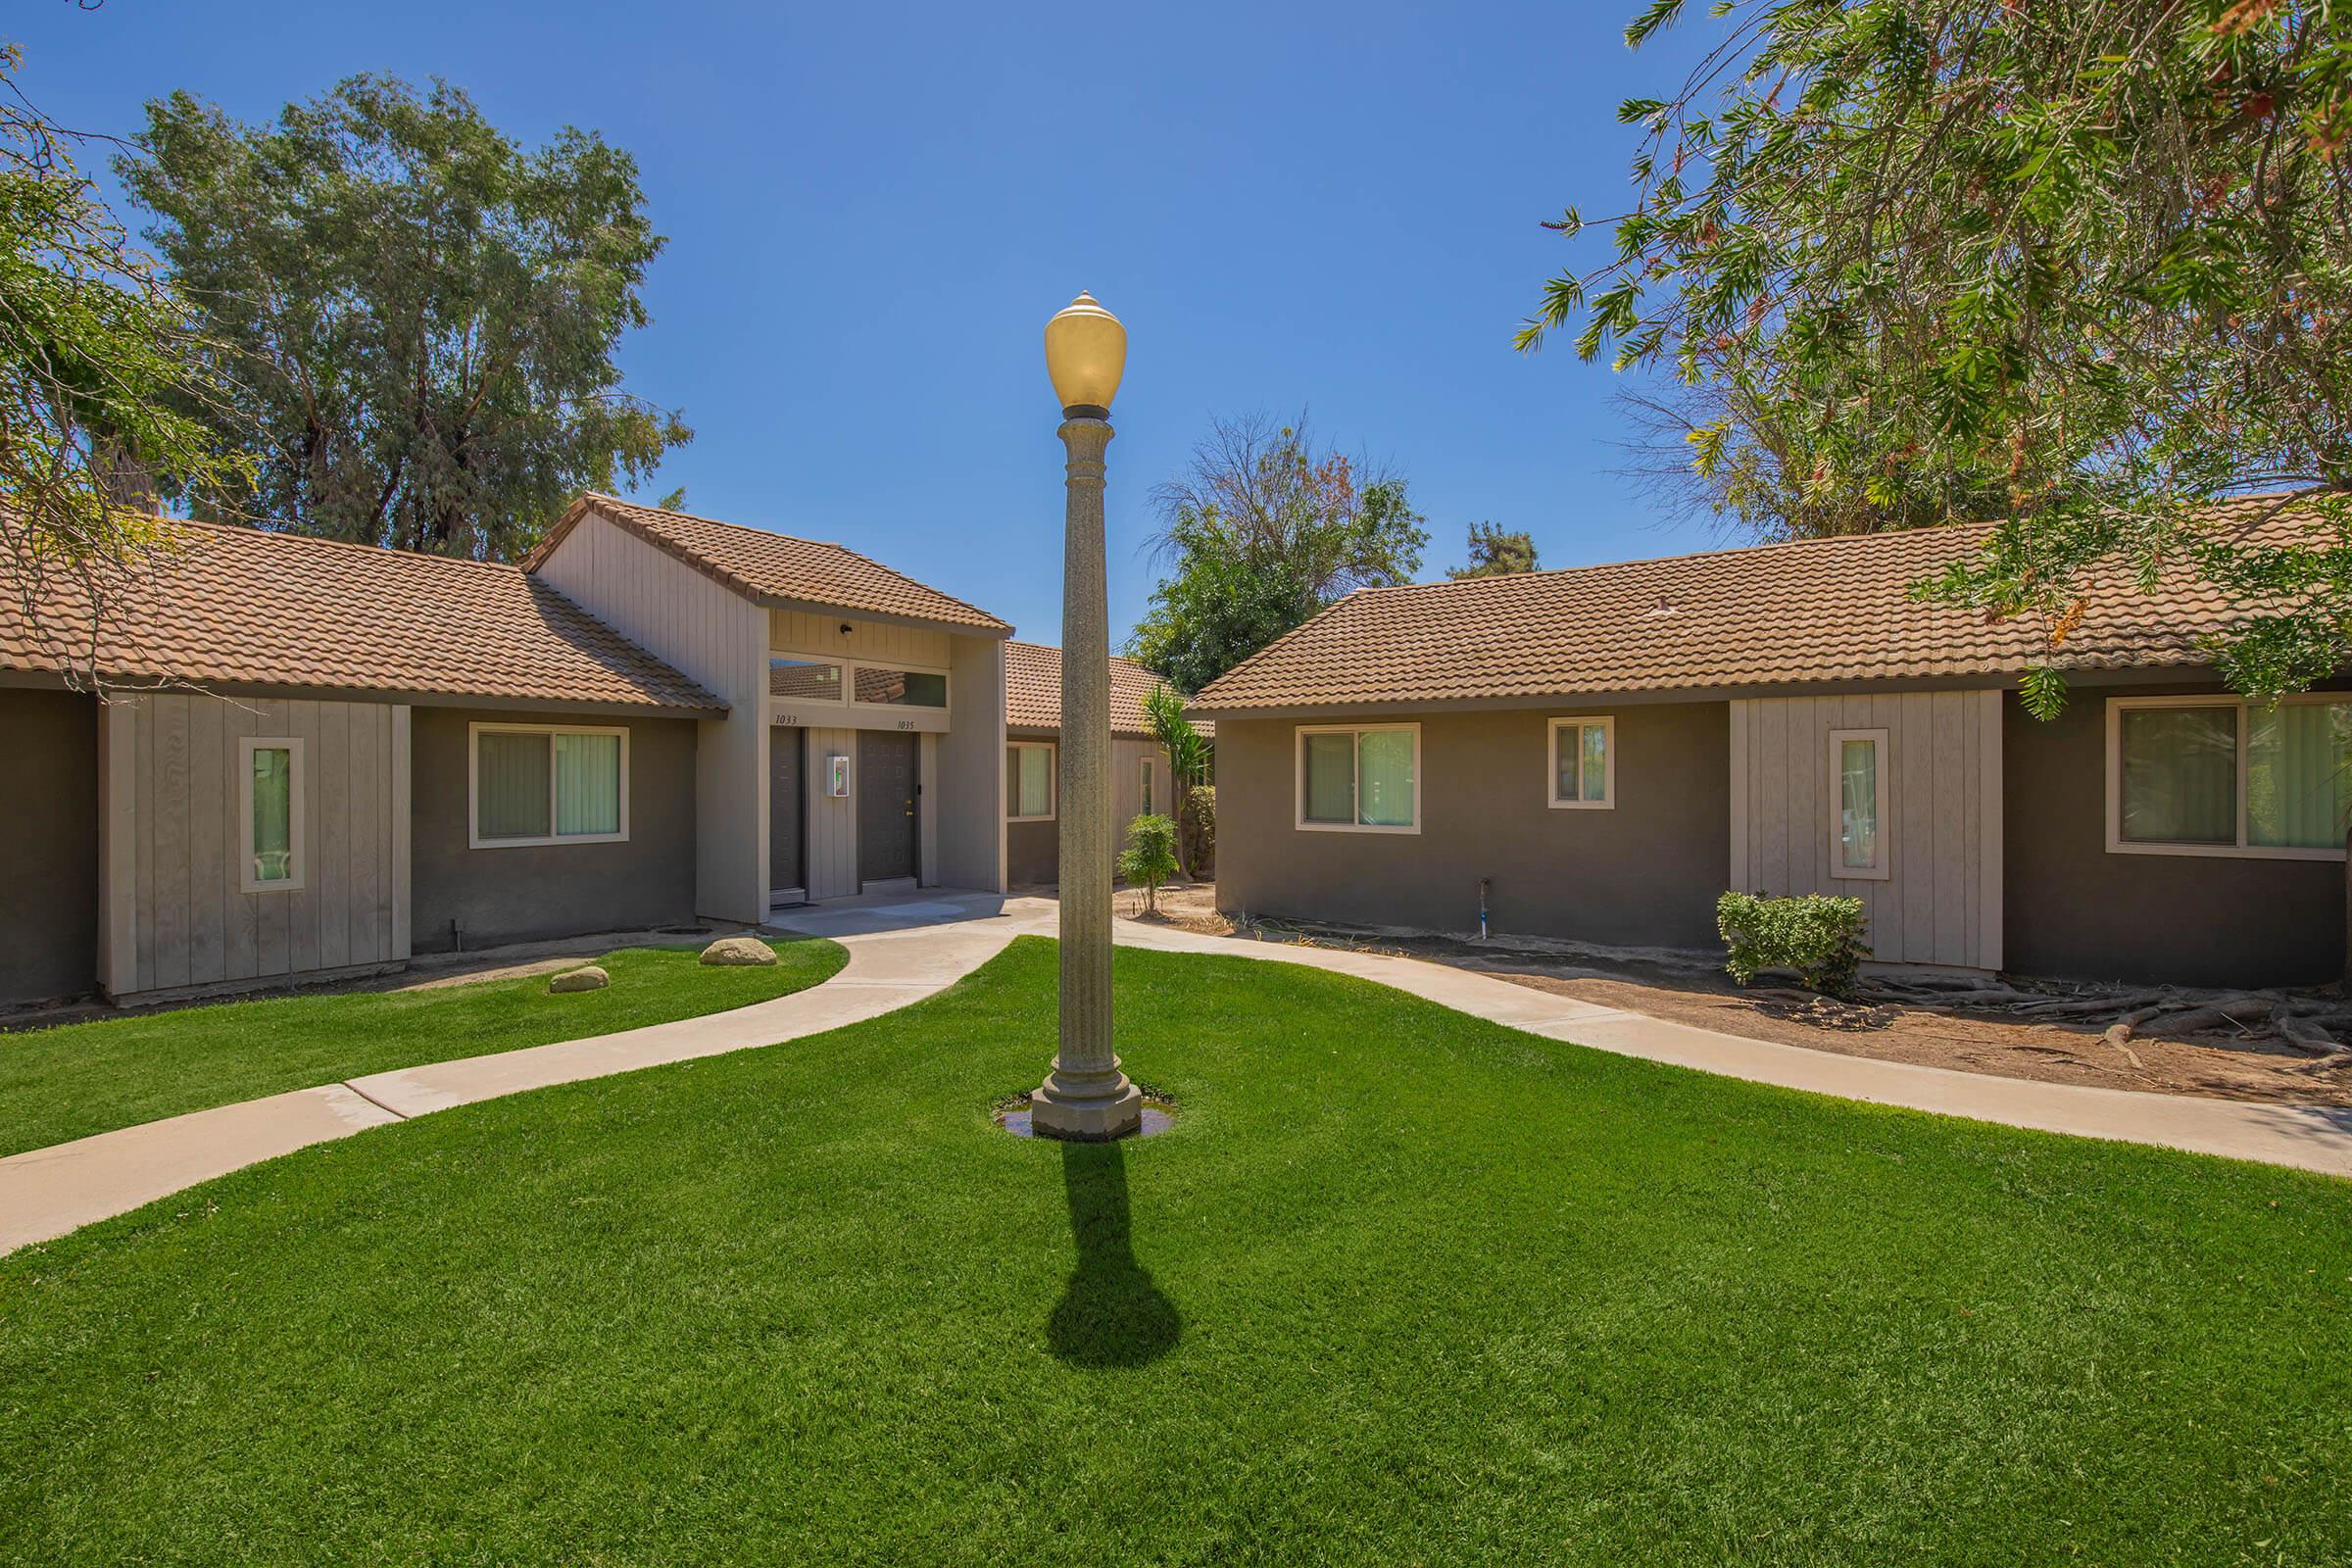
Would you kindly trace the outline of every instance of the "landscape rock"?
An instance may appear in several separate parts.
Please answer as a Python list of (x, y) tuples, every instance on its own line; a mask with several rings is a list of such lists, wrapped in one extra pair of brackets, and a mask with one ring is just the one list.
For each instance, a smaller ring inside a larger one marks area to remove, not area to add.
[(552, 993), (567, 993), (591, 991), (607, 987), (610, 982), (609, 973), (601, 966), (590, 965), (558, 973), (551, 978), (548, 989)]
[(709, 965), (742, 966), (755, 965), (774, 965), (777, 960), (774, 951), (765, 943), (754, 937), (740, 935), (718, 939), (702, 951), (700, 962)]

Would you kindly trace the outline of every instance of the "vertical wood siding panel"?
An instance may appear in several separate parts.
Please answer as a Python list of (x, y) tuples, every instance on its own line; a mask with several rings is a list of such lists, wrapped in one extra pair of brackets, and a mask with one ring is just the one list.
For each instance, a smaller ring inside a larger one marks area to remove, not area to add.
[(1934, 950), (1935, 873), (1935, 756), (1930, 694), (1905, 694), (1896, 700), (1901, 718), (1897, 771), (1899, 802), (1893, 812), (1904, 825), (1895, 847), (1897, 878), (1901, 886), (1904, 962), (1933, 961)]
[(1809, 894), (1825, 891), (1821, 873), (1824, 856), (1816, 796), (1825, 743), (1821, 705), (1809, 697), (1792, 701), (1789, 769), (1786, 794), (1789, 820), (1789, 893)]
[(1834, 696), (1815, 699), (1815, 727), (1817, 732), (1806, 766), (1814, 780), (1815, 818), (1808, 828), (1813, 840), (1812, 853), (1816, 887), (1826, 894), (1840, 895), (1846, 890), (1831, 878), (1833, 865), (1829, 843), (1830, 828), (1838, 808), (1838, 784), (1828, 755), (1828, 731), (1841, 726), (1841, 702)]
[[(1875, 956), (1886, 959), (1899, 944), (1899, 929), (1892, 929), (1886, 882), (1866, 879), (1838, 883), (1840, 893), (1863, 898)], [(1882, 711), (1878, 699), (1865, 694), (1840, 698), (1839, 728), (1871, 728), (1886, 724), (1889, 715)]]
[(1962, 693), (1938, 692), (1925, 699), (1932, 713), (1935, 751), (1933, 784), (1935, 799), (1932, 825), (1935, 836), (1934, 899), (1934, 955), (1937, 963), (1962, 964), (1968, 962), (1966, 833), (1964, 806), (1966, 702)]
[[(322, 903), (314, 866), (313, 874), (305, 877), (303, 887), (275, 898), (287, 905), (291, 930), (288, 963), (289, 973), (307, 972), (319, 966)], [(320, 829), (325, 813), (318, 757), (323, 749), (319, 728), (319, 702), (306, 699), (289, 704), (291, 732), (305, 742), (304, 750), (312, 760), (303, 787), (307, 817), (305, 832), (309, 854), (317, 858), (321, 840)]]
[(155, 874), (155, 985), (181, 988), (189, 983), (189, 912), (191, 900), (189, 711), (191, 699), (186, 694), (172, 693), (158, 697), (154, 705), (156, 731), (154, 807)]
[(391, 956), (405, 959), (411, 956), (413, 947), (412, 858), (412, 710), (406, 705), (394, 707), (389, 713), (391, 760), (389, 818), (390, 932)]
[(1979, 963), (1985, 968), (2000, 969), (2005, 963), (2004, 938), (2005, 840), (2002, 694), (1994, 690), (1980, 695), (1979, 719), (1980, 840), (1979, 896)]
[(239, 740), (256, 732), (255, 715), (247, 705), (232, 702), (223, 708), (221, 763), (223, 780), (221, 825), (223, 859), (220, 895), (224, 917), (223, 974), (230, 980), (250, 978), (258, 972), (258, 901), (240, 891), (246, 851), (240, 819), (240, 792), (238, 787)]
[(1730, 843), (1727, 889), (1745, 891), (1751, 882), (1748, 844), (1751, 822), (1750, 771), (1748, 758), (1748, 724), (1751, 702), (1737, 698), (1728, 703)]
[(229, 911), (223, 894), (224, 830), (227, 816), (222, 804), (234, 783), (235, 754), (233, 744), (224, 743), (223, 704), (215, 698), (196, 699), (190, 707), (188, 827), (190, 851), (188, 956), (191, 983), (206, 984), (225, 979), (225, 931)]
[(136, 701), (137, 769), (137, 837), (138, 853), (136, 877), (137, 938), (137, 979), (133, 990), (152, 990), (157, 983), (156, 915), (156, 790), (155, 697), (149, 696)]
[(1956, 961), (1980, 966), (1979, 920), (1979, 877), (1981, 847), (1981, 809), (1978, 751), (1978, 693), (1958, 693), (1956, 723), (1959, 733), (1959, 820), (1961, 835), (1960, 861), (1962, 884), (1958, 904), (1960, 927), (1957, 949), (1965, 956)]
[(135, 709), (129, 702), (118, 700), (100, 703), (101, 833), (100, 940), (101, 980), (109, 994), (126, 994), (137, 985), (137, 749)]
[[(1762, 892), (1784, 896), (1788, 890), (1788, 830), (1785, 787), (1773, 791), (1772, 806), (1765, 814), (1762, 837)], [(1788, 703), (1783, 699), (1760, 704), (1760, 753), (1766, 778), (1784, 782), (1788, 774)]]
[(309, 833), (315, 855), (315, 875), (306, 879), (314, 895), (318, 939), (315, 966), (324, 968), (348, 966), (351, 954), (351, 856), (358, 823), (354, 820), (351, 706), (336, 701), (317, 704), (317, 737), (312, 764), (313, 797), (318, 808), (310, 820)]
[(384, 709), (377, 705), (350, 705), (348, 711), (347, 790), (350, 826), (346, 858), (348, 889), (345, 905), (345, 963), (369, 962), (382, 957), (381, 869), (383, 860), (380, 827), (382, 747), (379, 736)]

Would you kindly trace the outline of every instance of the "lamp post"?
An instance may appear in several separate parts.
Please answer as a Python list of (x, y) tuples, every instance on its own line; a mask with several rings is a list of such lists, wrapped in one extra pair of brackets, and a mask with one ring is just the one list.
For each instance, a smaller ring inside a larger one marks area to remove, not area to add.
[(1113, 433), (1107, 416), (1123, 370), (1127, 337), (1118, 319), (1083, 291), (1044, 330), (1048, 368), (1064, 416), (1058, 433), (1066, 448), (1062, 709), (1058, 754), (1059, 1034), (1054, 1065), (1031, 1101), (1032, 1128), (1037, 1134), (1080, 1141), (1108, 1141), (1140, 1130), (1142, 1100), (1111, 1050), (1112, 850), (1108, 655), (1103, 518), (1104, 452)]

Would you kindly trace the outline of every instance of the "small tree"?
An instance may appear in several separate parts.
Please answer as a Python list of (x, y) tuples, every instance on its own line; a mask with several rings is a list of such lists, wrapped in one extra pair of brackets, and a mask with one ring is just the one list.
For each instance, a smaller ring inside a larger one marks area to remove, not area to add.
[[(118, 591), (172, 539), (170, 524), (157, 515), (157, 492), (243, 491), (252, 466), (242, 429), (231, 424), (218, 443), (200, 414), (220, 411), (227, 394), (216, 352), (195, 330), (192, 309), (152, 259), (134, 246), (72, 155), (75, 137), (42, 116), (18, 89), (23, 55), (12, 45), (0, 45), (0, 557), (15, 587), (13, 602), (0, 606), (0, 624), (74, 688), (99, 685), (98, 649)], [(87, 607), (88, 614), (60, 623), (50, 611), (53, 589)]]
[(1144, 701), (1146, 715), (1156, 741), (1169, 757), (1178, 834), (1176, 854), (1182, 873), (1190, 880), (1195, 874), (1185, 845), (1196, 840), (1194, 789), (1205, 780), (1208, 759), (1208, 744), (1185, 713), (1182, 697), (1165, 684), (1155, 686)]
[(1132, 819), (1128, 832), (1128, 845), (1118, 858), (1117, 870), (1123, 878), (1146, 889), (1146, 912), (1156, 912), (1157, 889), (1180, 870), (1175, 853), (1176, 825), (1169, 817), (1155, 813), (1143, 813)]
[(1497, 523), (1484, 521), (1469, 523), (1467, 533), (1468, 565), (1447, 568), (1448, 579), (1459, 580), (1533, 572), (1539, 569), (1539, 555), (1531, 534), (1525, 531), (1507, 532)]
[(1301, 416), (1287, 425), (1254, 416), (1216, 420), (1184, 473), (1153, 488), (1150, 499), (1161, 521), (1154, 547), (1170, 568), (1130, 639), (1130, 655), (1182, 691), (1196, 691), (1355, 588), (1408, 583), (1418, 569), (1428, 538), (1403, 477), (1318, 444)]

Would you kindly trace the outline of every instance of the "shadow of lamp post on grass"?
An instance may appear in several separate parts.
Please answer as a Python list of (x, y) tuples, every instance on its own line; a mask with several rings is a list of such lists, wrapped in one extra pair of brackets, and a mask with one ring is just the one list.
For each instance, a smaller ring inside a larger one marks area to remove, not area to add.
[(1124, 1151), (1119, 1143), (1064, 1143), (1060, 1147), (1065, 1194), (1077, 1256), (1076, 1266), (1048, 1321), (1048, 1348), (1063, 1363), (1083, 1369), (1131, 1368), (1152, 1364), (1175, 1346), (1183, 1328), (1180, 1314), (1134, 1254)]

